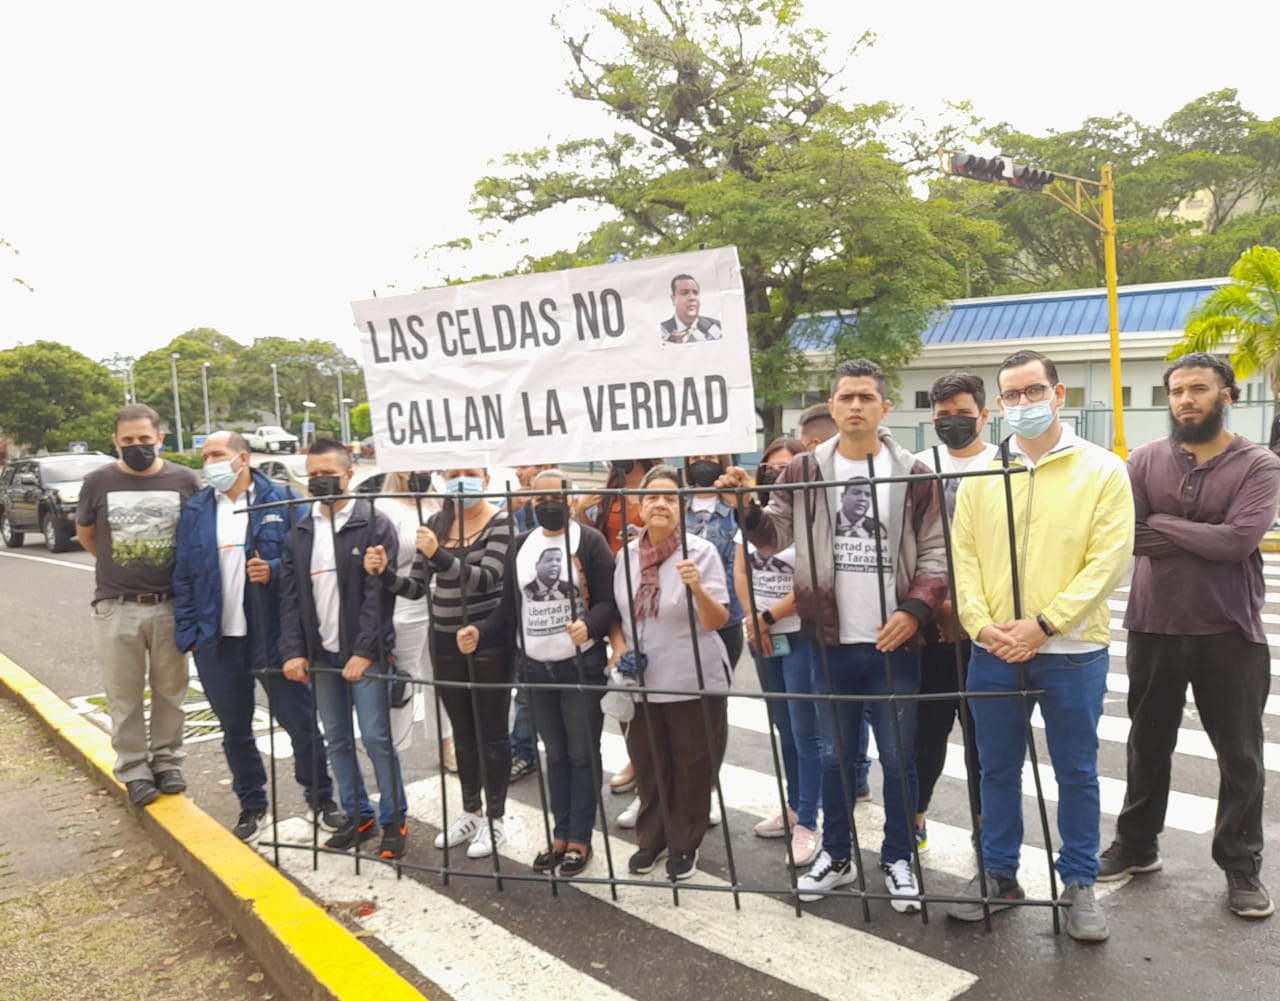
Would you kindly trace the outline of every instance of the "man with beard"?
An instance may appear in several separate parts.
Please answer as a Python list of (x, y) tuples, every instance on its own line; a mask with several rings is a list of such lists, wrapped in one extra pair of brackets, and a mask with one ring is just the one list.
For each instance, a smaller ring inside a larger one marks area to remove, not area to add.
[(1132, 721), (1127, 750), (1127, 790), (1114, 841), (1101, 855), (1100, 881), (1161, 869), (1157, 838), (1163, 827), (1170, 786), (1171, 761), (1189, 683), (1199, 715), (1218, 756), (1220, 784), (1212, 857), (1226, 873), (1229, 910), (1243, 918), (1265, 918), (1275, 910), (1259, 875), (1263, 842), (1263, 714), (1270, 683), (1270, 655), (1261, 617), (1265, 589), (1259, 544), (1272, 522), (1280, 493), (1280, 457), (1225, 428), (1223, 411), (1240, 396), (1231, 364), (1210, 354), (1195, 353), (1176, 360), (1163, 375), (1171, 412), (1169, 438), (1142, 445), (1128, 460), (1136, 510), (1135, 567), (1124, 626), (1129, 630), (1126, 660), (1129, 680), (1128, 710)]

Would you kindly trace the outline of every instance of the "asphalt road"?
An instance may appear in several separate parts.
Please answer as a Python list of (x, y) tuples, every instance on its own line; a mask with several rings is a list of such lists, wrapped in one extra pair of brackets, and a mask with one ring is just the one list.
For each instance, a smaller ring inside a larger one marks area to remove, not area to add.
[[(446, 887), (430, 874), (395, 880), (383, 866), (326, 861), (314, 872), (309, 856), (289, 855), (288, 869), (319, 896), (374, 896), (382, 903), (369, 927), (382, 940), (458, 999), (525, 998), (553, 989), (561, 996), (662, 1001), (688, 995), (749, 998), (1052, 998), (1280, 999), (1280, 919), (1247, 923), (1227, 913), (1223, 878), (1209, 856), (1217, 774), (1193, 708), (1188, 706), (1177, 756), (1169, 828), (1161, 841), (1165, 870), (1112, 889), (1104, 900), (1113, 935), (1108, 943), (1088, 947), (1053, 933), (1048, 911), (1030, 909), (998, 915), (994, 932), (948, 921), (935, 904), (928, 924), (874, 902), (869, 923), (852, 901), (829, 900), (806, 906), (803, 919), (784, 901), (746, 894), (737, 913), (730, 895), (683, 891), (675, 908), (668, 889), (624, 887), (616, 904), (603, 888), (561, 886), (555, 898), (544, 885), (506, 880), (500, 893), (490, 878), (453, 878)], [(50, 557), (34, 533), (22, 550), (0, 550), (0, 649), (69, 701), (101, 692), (90, 632), (91, 559), (80, 551)], [(769, 743), (747, 709), (734, 715), (724, 782), (738, 880), (744, 884), (786, 886), (780, 842), (756, 839), (749, 828), (768, 806), (772, 785)], [(959, 891), (966, 877), (967, 809), (963, 785), (949, 764), (931, 810), (932, 851), (921, 858), (931, 892)], [(1104, 784), (1103, 844), (1108, 842), (1124, 779), (1123, 631), (1117, 631), (1100, 759)], [(436, 865), (440, 855), (429, 846), (439, 815), (439, 787), (420, 739), (405, 756), (413, 819), (408, 861)], [(190, 744), (187, 771), (193, 797), (212, 815), (230, 824), (238, 813), (216, 739)], [(542, 838), (537, 784), (530, 779), (514, 787), (508, 816), (512, 858), (503, 858), (503, 872), (520, 873)], [(1028, 798), (1024, 884), (1045, 867), (1033, 801)], [(706, 838), (700, 869), (710, 881), (728, 877), (723, 834), (717, 829)], [(1280, 769), (1280, 686), (1274, 683), (1267, 723), (1270, 770)], [(875, 805), (859, 809), (864, 841), (879, 846)], [(1265, 818), (1269, 843), (1280, 837), (1280, 806), (1272, 795)], [(619, 737), (606, 735), (606, 767), (619, 761)], [(625, 866), (626, 832), (615, 831), (615, 860)], [(1280, 561), (1268, 562), (1269, 584), (1280, 581)], [(612, 819), (629, 797), (608, 797)], [(469, 864), (476, 874), (492, 874), (492, 862)], [(739, 672), (738, 686), (754, 685), (749, 668)], [(604, 874), (602, 844), (598, 842), (595, 875)], [(1124, 594), (1113, 601), (1113, 617), (1120, 618)], [(1280, 614), (1267, 628), (1280, 635)], [(863, 853), (872, 873), (876, 856)]]

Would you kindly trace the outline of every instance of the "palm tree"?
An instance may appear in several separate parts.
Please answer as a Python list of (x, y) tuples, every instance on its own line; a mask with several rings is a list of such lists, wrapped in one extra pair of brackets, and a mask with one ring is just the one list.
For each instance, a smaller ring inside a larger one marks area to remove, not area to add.
[(1244, 378), (1260, 370), (1268, 375), (1274, 396), (1280, 397), (1280, 249), (1268, 246), (1256, 246), (1243, 253), (1230, 270), (1231, 283), (1218, 288), (1191, 313), (1185, 327), (1184, 338), (1170, 353), (1171, 359), (1195, 352), (1211, 352), (1226, 344), (1231, 344), (1231, 361), (1238, 377)]

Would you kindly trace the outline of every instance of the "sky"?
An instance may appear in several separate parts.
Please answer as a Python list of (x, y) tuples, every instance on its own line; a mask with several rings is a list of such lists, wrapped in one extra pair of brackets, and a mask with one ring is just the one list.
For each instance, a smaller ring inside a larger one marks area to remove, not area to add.
[[(534, 0), (337, 3), (327, 0), (192, 5), (144, 1), (113, 5), (72, 2), (9, 4), (0, 36), (0, 90), (5, 96), (0, 143), (0, 236), (21, 252), (0, 248), (0, 350), (41, 339), (63, 342), (95, 358), (144, 354), (192, 327), (211, 326), (247, 345), (259, 336), (325, 337), (359, 358), (349, 302), (438, 283), (442, 272), (461, 277), (510, 268), (524, 254), (574, 245), (591, 217), (568, 209), (536, 224), (503, 230), (471, 254), (423, 258), (429, 247), (481, 231), (468, 209), (473, 186), (502, 155), (612, 128), (601, 113), (565, 93), (570, 59), (550, 18), (558, 12), (574, 27), (592, 23), (591, 6)], [(804, 21), (827, 31), (837, 55), (868, 28), (878, 41), (852, 62), (843, 81), (850, 100), (890, 100), (934, 119), (949, 101), (970, 100), (979, 116), (1033, 133), (1077, 127), (1085, 117), (1126, 112), (1153, 123), (1211, 89), (1238, 88), (1244, 106), (1264, 118), (1280, 115), (1280, 92), (1274, 87), (1274, 3), (1240, 0), (1212, 23), (1202, 7), (1080, 0), (1071, 5), (979, 5), (922, 0), (909, 4), (808, 0)]]

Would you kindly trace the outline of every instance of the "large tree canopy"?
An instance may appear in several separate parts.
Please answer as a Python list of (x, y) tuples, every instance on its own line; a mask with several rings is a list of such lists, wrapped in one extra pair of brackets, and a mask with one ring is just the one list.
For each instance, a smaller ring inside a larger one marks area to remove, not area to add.
[(109, 451), (115, 409), (122, 403), (108, 368), (69, 347), (55, 342), (38, 341), (0, 352), (0, 433), (33, 450), (65, 451), (71, 441), (85, 441), (93, 448)]
[(837, 356), (868, 355), (892, 370), (910, 360), (928, 315), (948, 297), (964, 293), (966, 268), (999, 252), (998, 227), (946, 205), (912, 197), (905, 168), (894, 161), (880, 135), (896, 111), (888, 105), (842, 102), (833, 83), (837, 68), (828, 65), (824, 34), (800, 24), (800, 4), (786, 0), (695, 0), (675, 5), (653, 0), (634, 11), (611, 5), (599, 10), (600, 30), (563, 40), (573, 60), (571, 93), (606, 109), (619, 125), (615, 133), (507, 155), (497, 173), (476, 183), (475, 210), (482, 220), (512, 222), (569, 204), (605, 209), (607, 218), (573, 249), (522, 262), (526, 270), (546, 270), (602, 262), (616, 255), (639, 257), (731, 244), (740, 248), (756, 385), (767, 433), (779, 431), (782, 404), (808, 387), (810, 373), (786, 335), (799, 315), (834, 310), (850, 320), (834, 346)]

